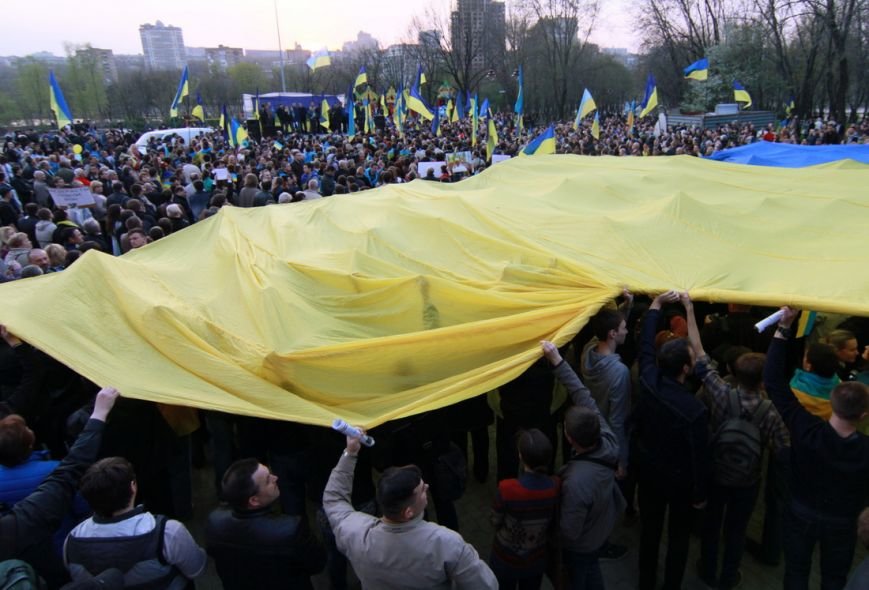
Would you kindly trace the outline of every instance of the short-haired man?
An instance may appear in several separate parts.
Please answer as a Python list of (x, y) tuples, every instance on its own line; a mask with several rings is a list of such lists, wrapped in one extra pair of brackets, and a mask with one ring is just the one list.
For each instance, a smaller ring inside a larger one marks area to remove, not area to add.
[(594, 337), (584, 348), (581, 360), (581, 371), (583, 379), (602, 414), (617, 437), (619, 448), (617, 478), (622, 480), (626, 476), (629, 452), (626, 424), (630, 410), (630, 398), (632, 390), (630, 371), (616, 352), (617, 347), (625, 343), (627, 332), (625, 313), (629, 308), (634, 297), (625, 289), (626, 305), (624, 309), (603, 308), (590, 320)]
[(679, 338), (665, 342), (656, 353), (655, 340), (662, 304), (679, 302), (679, 293), (669, 290), (653, 299), (643, 322), (639, 350), (639, 373), (641, 392), (634, 414), (634, 431), (635, 443), (631, 457), (631, 466), (637, 473), (641, 525), (639, 579), (639, 590), (651, 590), (657, 587), (658, 558), (665, 514), (668, 513), (668, 538), (663, 589), (680, 589), (688, 557), (692, 516), (692, 508), (701, 508), (705, 505), (708, 467), (708, 420), (706, 408), (685, 385), (686, 378), (694, 370), (695, 354), (687, 339)]
[(377, 484), (376, 498), (383, 515), (380, 519), (354, 510), (351, 501), (354, 470), (361, 442), (355, 437), (347, 437), (346, 448), (331, 474), (323, 495), (323, 507), (333, 531), (338, 549), (350, 560), (363, 587), (387, 590), (453, 588), (473, 590), (496, 589), (498, 585), (495, 576), (473, 547), (457, 533), (445, 527), (423, 520), (427, 499), (428, 485), (423, 481), (420, 469), (414, 465), (388, 468)]
[(568, 409), (564, 421), (564, 433), (574, 453), (559, 475), (562, 479), (559, 533), (563, 548), (563, 558), (571, 589), (603, 590), (604, 585), (599, 563), (600, 550), (606, 543), (626, 505), (625, 501), (615, 481), (618, 457), (618, 443), (615, 435), (601, 414), (589, 391), (561, 356), (556, 346), (552, 342), (542, 341), (543, 354), (551, 364), (556, 377), (566, 389), (574, 405)]
[(149, 243), (148, 237), (141, 228), (135, 228), (126, 233), (130, 248), (131, 249), (137, 249), (143, 247)]
[(764, 382), (769, 395), (785, 422), (791, 434), (791, 498), (784, 518), (785, 588), (807, 588), (815, 544), (820, 544), (821, 584), (822, 588), (843, 588), (853, 559), (856, 540), (855, 522), (869, 495), (869, 437), (857, 430), (857, 424), (869, 414), (869, 386), (852, 380), (838, 385), (830, 393), (831, 417), (825, 420), (809, 412), (797, 399), (787, 381), (785, 372), (787, 341), (791, 336), (791, 326), (798, 313), (786, 306), (767, 353), (767, 364), (764, 370)]
[(226, 470), (221, 483), (221, 496), (229, 508), (220, 508), (211, 513), (206, 524), (206, 549), (213, 558), (225, 590), (241, 590), (249, 588), (312, 588), (310, 577), (325, 568), (326, 554), (322, 546), (310, 533), (304, 516), (275, 514), (273, 509), (280, 494), (276, 476), (254, 458), (238, 460)]
[(180, 522), (153, 515), (134, 503), (138, 487), (134, 470), (130, 462), (121, 457), (109, 457), (99, 461), (88, 468), (81, 480), (80, 493), (94, 511), (94, 515), (74, 528), (65, 541), (63, 555), (65, 564), (75, 582), (87, 580), (111, 568), (117, 568), (125, 573), (125, 587), (158, 587), (173, 590), (186, 588), (190, 580), (199, 576), (204, 572), (207, 562), (205, 551), (197, 545), (188, 531)]
[[(739, 569), (748, 525), (760, 489), (762, 454), (757, 456), (754, 465), (749, 465), (749, 456), (741, 453), (752, 450), (738, 445), (731, 446), (729, 451), (724, 449), (722, 440), (721, 453), (734, 453), (737, 466), (746, 466), (746, 473), (734, 468), (728, 457), (713, 462), (715, 472), (709, 487), (708, 502), (703, 524), (700, 577), (708, 585), (724, 590), (729, 590), (740, 585), (742, 575)], [(689, 338), (696, 357), (695, 374), (703, 383), (707, 394), (711, 398), (710, 421), (712, 432), (718, 433), (728, 420), (735, 419), (754, 424), (761, 437), (757, 448), (761, 452), (766, 445), (776, 454), (790, 446), (790, 437), (780, 415), (762, 396), (765, 355), (751, 352), (742, 354), (733, 361), (734, 385), (719, 375), (703, 347), (692, 301), (687, 293), (682, 293), (680, 297), (686, 311)], [(719, 546), (722, 524), (725, 532), (723, 561), (719, 583), (718, 571)], [(730, 435), (732, 440), (742, 432)]]

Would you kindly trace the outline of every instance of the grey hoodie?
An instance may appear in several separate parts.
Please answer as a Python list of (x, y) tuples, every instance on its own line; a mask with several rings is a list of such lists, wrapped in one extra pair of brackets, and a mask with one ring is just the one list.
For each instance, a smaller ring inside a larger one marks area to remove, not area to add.
[(581, 359), (581, 371), (584, 382), (589, 389), (601, 412), (616, 436), (619, 447), (619, 464), (627, 465), (629, 450), (626, 423), (630, 410), (630, 398), (632, 389), (629, 369), (622, 361), (618, 354), (602, 355), (595, 350), (599, 339), (594, 338), (585, 346)]

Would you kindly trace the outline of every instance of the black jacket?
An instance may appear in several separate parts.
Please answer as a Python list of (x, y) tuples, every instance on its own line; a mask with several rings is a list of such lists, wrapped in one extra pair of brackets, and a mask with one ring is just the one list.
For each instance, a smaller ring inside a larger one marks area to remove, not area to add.
[(706, 408), (684, 385), (660, 373), (656, 361), (655, 339), (660, 310), (649, 310), (643, 323), (639, 356), (639, 373), (642, 392), (633, 416), (634, 436), (631, 457), (631, 465), (641, 479), (656, 487), (665, 495), (673, 499), (698, 503), (706, 499), (706, 487), (709, 474), (708, 413)]
[(302, 516), (272, 515), (269, 507), (260, 510), (243, 512), (219, 509), (210, 514), (206, 526), (206, 551), (214, 558), (217, 570), (225, 590), (296, 588), (303, 589), (312, 588), (310, 576), (319, 573), (325, 567), (326, 555), (324, 548), (310, 533)]

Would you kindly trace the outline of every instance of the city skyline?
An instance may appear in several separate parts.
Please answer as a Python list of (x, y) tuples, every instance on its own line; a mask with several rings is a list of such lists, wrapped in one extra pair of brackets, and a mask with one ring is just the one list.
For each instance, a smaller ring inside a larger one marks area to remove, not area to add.
[[(15, 3), (4, 10), (5, 22), (17, 24), (0, 37), (0, 56), (23, 56), (45, 51), (60, 56), (64, 55), (64, 42), (79, 45), (89, 43), (94, 47), (111, 50), (116, 54), (143, 54), (138, 27), (158, 21), (182, 29), (186, 47), (215, 47), (222, 45), (247, 49), (276, 49), (278, 45), (274, 0), (249, 0), (243, 4), (247, 9), (239, 15), (239, 2), (194, 0), (179, 3), (162, 0), (151, 0), (146, 7), (134, 6), (117, 12), (118, 5), (107, 0), (88, 0), (78, 7), (82, 17), (94, 19), (93, 26), (70, 27), (64, 19), (45, 19), (44, 12), (33, 10), (22, 3)], [(291, 49), (297, 44), (306, 49), (315, 50), (324, 46), (336, 51), (346, 42), (355, 40), (359, 31), (365, 31), (379, 41), (382, 49), (400, 42), (412, 42), (410, 27), (413, 17), (423, 17), (429, 6), (448, 11), (450, 0), (407, 0), (401, 3), (404, 13), (394, 15), (395, 3), (390, 0), (370, 0), (364, 4), (365, 10), (349, 0), (334, 0), (327, 4), (331, 18), (305, 11), (300, 19), (293, 16), (301, 12), (296, 1), (276, 0), (283, 49)], [(636, 36), (625, 25), (626, 0), (602, 0), (598, 27), (590, 40), (606, 47), (623, 47), (637, 52)], [(219, 23), (232, 23), (229, 27), (215, 26)], [(107, 25), (97, 15), (106, 15)], [(354, 18), (339, 18), (352, 13)]]

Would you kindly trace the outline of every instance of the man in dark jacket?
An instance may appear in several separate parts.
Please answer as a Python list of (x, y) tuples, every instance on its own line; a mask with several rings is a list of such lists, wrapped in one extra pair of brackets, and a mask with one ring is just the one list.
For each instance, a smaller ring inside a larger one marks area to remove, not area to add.
[(106, 419), (120, 393), (113, 388), (103, 388), (97, 395), (93, 411), (86, 425), (68, 454), (60, 464), (36, 490), (26, 498), (16, 503), (11, 511), (0, 516), (0, 561), (8, 559), (20, 559), (29, 563), (55, 588), (67, 580), (62, 569), (56, 570), (54, 553), (50, 548), (51, 536), (70, 510), (79, 480), (86, 469), (96, 458), (100, 448)]
[(273, 508), (280, 494), (277, 484), (278, 478), (254, 458), (238, 460), (226, 470), (222, 482), (222, 496), (229, 506), (211, 512), (206, 527), (206, 549), (215, 560), (218, 573), (226, 590), (253, 588), (312, 588), (310, 577), (324, 569), (326, 561), (325, 550), (308, 529), (304, 516), (275, 515)]
[(821, 588), (843, 588), (853, 559), (856, 541), (855, 520), (869, 497), (869, 437), (857, 430), (857, 425), (869, 414), (869, 389), (865, 384), (853, 381), (839, 383), (830, 394), (832, 414), (828, 421), (812, 414), (797, 400), (785, 375), (787, 340), (792, 336), (791, 326), (798, 313), (786, 307), (769, 347), (763, 380), (767, 391), (791, 433), (790, 474), (791, 497), (784, 516), (785, 589), (807, 588), (815, 544), (820, 544)]
[(679, 292), (669, 291), (656, 297), (647, 312), (642, 328), (639, 357), (640, 380), (642, 392), (635, 413), (635, 444), (631, 454), (631, 465), (638, 477), (640, 511), (642, 526), (640, 545), (640, 590), (650, 590), (657, 587), (657, 565), (665, 512), (669, 509), (667, 554), (663, 590), (680, 589), (688, 556), (692, 508), (700, 509), (705, 505), (708, 456), (708, 417), (706, 408), (685, 386), (685, 380), (693, 370), (695, 359), (694, 353), (687, 339), (677, 339), (664, 343), (656, 355), (655, 338), (663, 304), (679, 302)]

